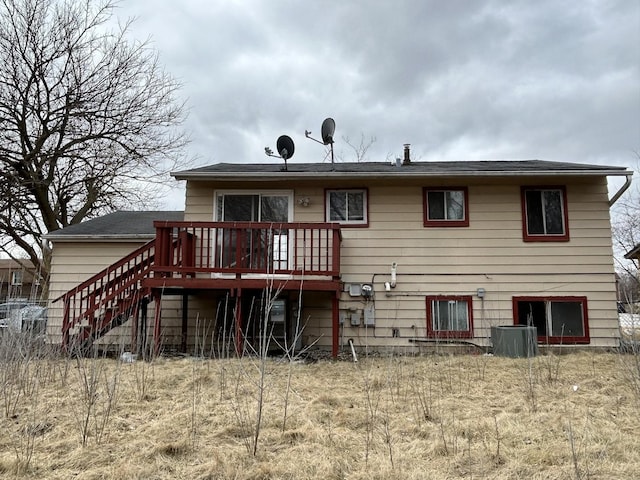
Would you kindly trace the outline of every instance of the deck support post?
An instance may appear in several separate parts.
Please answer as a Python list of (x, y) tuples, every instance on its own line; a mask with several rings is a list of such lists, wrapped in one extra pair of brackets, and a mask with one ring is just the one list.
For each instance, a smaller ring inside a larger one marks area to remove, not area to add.
[(242, 356), (243, 352), (243, 341), (244, 341), (242, 329), (242, 289), (237, 287), (236, 292), (235, 313), (234, 317), (235, 323), (236, 353), (238, 357)]
[(153, 293), (155, 305), (154, 332), (154, 342), (153, 357), (158, 356), (160, 352), (161, 342), (161, 309), (162, 295), (161, 291), (157, 290)]
[(182, 319), (181, 342), (181, 349), (182, 353), (187, 354), (187, 346), (188, 324), (188, 294), (184, 293), (182, 296)]
[(338, 355), (339, 345), (339, 331), (340, 327), (339, 322), (339, 301), (340, 295), (339, 291), (336, 291), (333, 296), (332, 301), (332, 358), (336, 359)]
[(131, 323), (130, 344), (129, 348), (132, 353), (139, 354), (138, 343), (138, 328), (139, 322), (142, 306), (142, 299), (138, 303), (134, 303), (134, 310)]

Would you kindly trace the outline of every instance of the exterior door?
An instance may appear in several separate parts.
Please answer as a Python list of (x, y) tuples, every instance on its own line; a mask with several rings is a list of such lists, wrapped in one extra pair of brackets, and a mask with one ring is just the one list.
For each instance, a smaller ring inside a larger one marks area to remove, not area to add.
[[(220, 259), (222, 267), (236, 267), (263, 270), (269, 266), (275, 270), (286, 270), (288, 263), (288, 238), (287, 231), (283, 229), (271, 228), (273, 229), (254, 230), (224, 229), (219, 233)], [(276, 193), (264, 193), (260, 194), (231, 192), (217, 194), (216, 221), (233, 222), (252, 222), (285, 223), (290, 221), (291, 207), (290, 194)]]

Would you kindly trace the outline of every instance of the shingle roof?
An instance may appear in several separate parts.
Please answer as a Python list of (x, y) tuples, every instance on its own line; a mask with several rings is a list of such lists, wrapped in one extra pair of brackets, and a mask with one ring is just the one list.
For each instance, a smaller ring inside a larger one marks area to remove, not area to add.
[(412, 162), (407, 165), (397, 166), (395, 162), (362, 162), (332, 163), (297, 163), (289, 161), (287, 171), (283, 170), (284, 163), (237, 164), (222, 163), (171, 173), (176, 179), (199, 178), (266, 177), (272, 178), (276, 176), (280, 179), (306, 177), (362, 177), (383, 175), (421, 177), (449, 175), (492, 175), (571, 174), (624, 175), (627, 167), (621, 167), (537, 160), (502, 160), (500, 161), (480, 161)]
[(116, 212), (61, 229), (46, 235), (47, 239), (55, 241), (57, 240), (94, 239), (148, 239), (154, 238), (155, 232), (153, 221), (157, 220), (180, 221), (184, 218), (184, 211), (116, 211)]

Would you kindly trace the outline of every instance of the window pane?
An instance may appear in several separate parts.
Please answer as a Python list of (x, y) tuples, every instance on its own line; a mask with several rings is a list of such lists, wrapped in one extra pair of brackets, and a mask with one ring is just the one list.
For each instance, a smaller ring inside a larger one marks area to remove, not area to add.
[(224, 195), (224, 201), (222, 221), (258, 221), (258, 195)]
[(360, 221), (364, 220), (364, 196), (362, 192), (348, 192), (347, 195), (347, 216), (349, 221)]
[(260, 221), (265, 222), (288, 222), (288, 196), (263, 196), (261, 199), (261, 216)]
[(545, 336), (547, 331), (546, 303), (543, 301), (520, 301), (517, 303), (518, 315), (518, 323), (521, 325), (535, 326), (537, 330), (537, 335)]
[(427, 191), (428, 213), (428, 220), (441, 220), (445, 219), (445, 203), (444, 192), (438, 191)]
[(573, 336), (584, 336), (584, 330), (582, 310), (582, 304), (579, 302), (551, 302), (551, 335), (560, 337)]
[(526, 212), (527, 220), (527, 230), (528, 234), (545, 234), (544, 223), (541, 192), (537, 190), (525, 191)]
[(434, 331), (465, 331), (469, 330), (468, 307), (466, 301), (446, 300), (434, 300), (432, 303), (432, 327)]
[(329, 215), (330, 221), (346, 221), (346, 192), (329, 192)]
[(468, 316), (467, 301), (456, 301), (454, 307), (455, 322), (453, 326), (452, 330), (461, 331), (465, 331), (469, 329), (468, 320)]
[(433, 325), (433, 330), (442, 330), (446, 331), (450, 330), (449, 325), (449, 316), (448, 301), (432, 301)]
[(447, 220), (464, 220), (464, 191), (445, 191), (447, 207)]
[(542, 192), (544, 200), (545, 213), (546, 229), (547, 234), (564, 234), (562, 207), (562, 196), (560, 191), (556, 190), (547, 190)]

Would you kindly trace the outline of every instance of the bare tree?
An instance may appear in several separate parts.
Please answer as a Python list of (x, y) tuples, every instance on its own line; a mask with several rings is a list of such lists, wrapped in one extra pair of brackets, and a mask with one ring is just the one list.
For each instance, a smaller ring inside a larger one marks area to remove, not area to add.
[(158, 193), (157, 187), (168, 179), (167, 172), (181, 161), (186, 138), (178, 129), (184, 118), (184, 105), (175, 98), (180, 85), (159, 66), (157, 54), (146, 42), (131, 41), (127, 37), (131, 21), (121, 24), (113, 21), (115, 0), (0, 0), (0, 250), (15, 258), (27, 256), (42, 272), (47, 272), (47, 263), (42, 241), (42, 235), (118, 208), (149, 205)]
[(613, 210), (612, 233), (614, 249), (617, 253), (616, 258), (616, 268), (619, 278), (619, 291), (622, 299), (628, 302), (637, 302), (640, 294), (640, 285), (639, 264), (637, 260), (625, 260), (622, 256), (640, 244), (640, 188), (636, 184), (620, 198)]
[[(350, 155), (352, 154), (356, 162), (364, 162), (368, 160), (367, 154), (372, 145), (377, 141), (376, 137), (372, 136), (368, 139), (366, 139), (364, 133), (362, 133), (358, 144), (354, 143), (347, 135), (342, 137), (343, 140), (352, 151)], [(347, 161), (342, 153), (337, 156), (342, 161)]]

